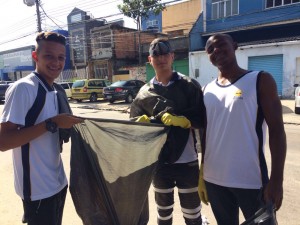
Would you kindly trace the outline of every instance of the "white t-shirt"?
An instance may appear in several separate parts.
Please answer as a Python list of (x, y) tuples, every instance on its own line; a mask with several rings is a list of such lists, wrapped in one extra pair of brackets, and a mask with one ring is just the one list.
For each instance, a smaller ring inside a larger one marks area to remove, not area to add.
[[(204, 88), (204, 101), (207, 112), (207, 120), (206, 149), (204, 159), (204, 180), (221, 186), (238, 188), (259, 189), (262, 185), (262, 172), (265, 173), (264, 168), (261, 168), (258, 153), (259, 147), (263, 148), (265, 141), (266, 124), (264, 120), (259, 121), (257, 116), (258, 112), (257, 91), (256, 87), (258, 71), (254, 71), (248, 73), (232, 84), (224, 86), (219, 85), (215, 79)], [(263, 134), (261, 140), (258, 136), (259, 131)]]
[[(13, 157), (15, 188), (17, 194), (24, 200), (24, 190), (31, 189), (31, 199), (32, 201), (46, 198), (54, 195), (63, 189), (67, 185), (67, 181), (60, 154), (59, 137), (58, 131), (54, 133), (48, 132), (29, 142), (29, 155), (24, 154), (23, 150), (23, 156), (21, 147), (13, 148)], [(17, 81), (9, 87), (6, 93), (6, 101), (0, 121), (1, 124), (8, 121), (21, 126), (25, 126), (25, 118), (27, 113), (32, 106), (38, 93), (38, 88), (41, 84), (46, 91), (45, 103), (34, 124), (37, 124), (45, 120), (58, 114), (58, 102), (55, 90), (50, 87), (33, 73), (31, 74)], [(26, 157), (29, 158), (29, 171), (23, 167), (23, 160), (26, 160)], [(31, 179), (24, 182), (27, 176)], [(30, 182), (30, 188), (26, 183)]]

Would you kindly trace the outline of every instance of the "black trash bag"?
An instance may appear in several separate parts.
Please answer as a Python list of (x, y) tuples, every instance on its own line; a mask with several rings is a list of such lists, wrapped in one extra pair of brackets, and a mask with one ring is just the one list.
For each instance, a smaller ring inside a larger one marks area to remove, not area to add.
[(76, 125), (72, 131), (71, 136), (72, 145), (71, 150), (70, 192), (77, 212), (85, 225), (138, 225), (144, 204), (146, 203), (148, 191), (157, 165), (160, 152), (162, 147), (166, 140), (168, 129), (164, 125), (139, 123), (128, 121), (123, 121), (99, 119), (87, 119), (84, 123)]
[(270, 202), (266, 204), (265, 204), (251, 217), (241, 224), (242, 225), (278, 225), (276, 218), (274, 205)]

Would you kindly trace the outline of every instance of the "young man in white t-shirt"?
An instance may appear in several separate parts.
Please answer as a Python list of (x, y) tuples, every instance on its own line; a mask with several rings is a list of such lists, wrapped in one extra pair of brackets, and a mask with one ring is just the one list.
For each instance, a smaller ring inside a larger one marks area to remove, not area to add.
[[(205, 50), (212, 64), (218, 68), (219, 72), (217, 78), (205, 86), (203, 93), (207, 116), (206, 143), (205, 154), (202, 155), (204, 162), (201, 167), (199, 185), (199, 193), (202, 201), (207, 203), (209, 198), (218, 225), (239, 225), (239, 207), (246, 220), (250, 220), (260, 208), (270, 203), (278, 210), (282, 204), (283, 194), (283, 175), (286, 152), (286, 138), (283, 124), (281, 104), (277, 92), (276, 84), (271, 74), (257, 71), (249, 71), (239, 67), (235, 53), (238, 44), (233, 41), (232, 37), (226, 34), (215, 34), (207, 40)], [(268, 126), (271, 157), (271, 170), (269, 179), (264, 153), (264, 146), (266, 134), (266, 125)], [(275, 224), (275, 218), (271, 218), (263, 224)]]
[(2, 152), (13, 148), (13, 157), (16, 193), (22, 198), (24, 210), (24, 215), (23, 222), (27, 222), (30, 225), (61, 225), (64, 204), (67, 188), (67, 181), (60, 154), (61, 148), (61, 142), (59, 133), (59, 129), (67, 129), (83, 120), (67, 113), (59, 114), (59, 107), (57, 91), (54, 85), (54, 81), (59, 75), (63, 69), (65, 63), (66, 53), (65, 47), (66, 43), (65, 37), (57, 33), (51, 32), (41, 32), (36, 39), (36, 49), (32, 53), (32, 57), (36, 64), (36, 71), (17, 81), (8, 88), (5, 98), (6, 101), (0, 121), (0, 149)]

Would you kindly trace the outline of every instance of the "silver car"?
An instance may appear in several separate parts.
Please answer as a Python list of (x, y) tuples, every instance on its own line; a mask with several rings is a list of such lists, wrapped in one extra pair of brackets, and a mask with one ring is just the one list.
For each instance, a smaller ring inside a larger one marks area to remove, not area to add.
[(300, 114), (300, 87), (297, 83), (296, 85), (293, 86), (296, 87), (295, 92), (295, 114)]

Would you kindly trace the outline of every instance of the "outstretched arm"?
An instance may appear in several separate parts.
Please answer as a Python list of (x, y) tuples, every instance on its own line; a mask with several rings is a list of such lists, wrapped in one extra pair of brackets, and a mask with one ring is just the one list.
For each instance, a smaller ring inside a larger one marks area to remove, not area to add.
[(271, 155), (271, 169), (270, 180), (265, 189), (264, 196), (264, 201), (271, 201), (274, 203), (277, 210), (281, 207), (282, 202), (283, 198), (283, 186), (284, 166), (286, 155), (286, 135), (284, 129), (282, 114), (282, 107), (277, 91), (276, 84), (273, 78), (269, 73), (263, 72), (260, 77), (259, 90), (260, 96), (259, 98), (268, 128), (269, 132), (269, 143)]
[[(0, 151), (6, 151), (10, 149), (18, 147), (23, 145), (38, 137), (44, 133), (47, 132), (46, 127), (45, 121), (30, 127), (24, 128), (20, 128), (20, 126), (16, 124), (10, 122), (0, 123)], [(69, 114), (60, 114), (50, 119), (57, 124), (58, 128), (70, 128), (74, 125), (83, 121), (83, 119), (74, 116)]]

